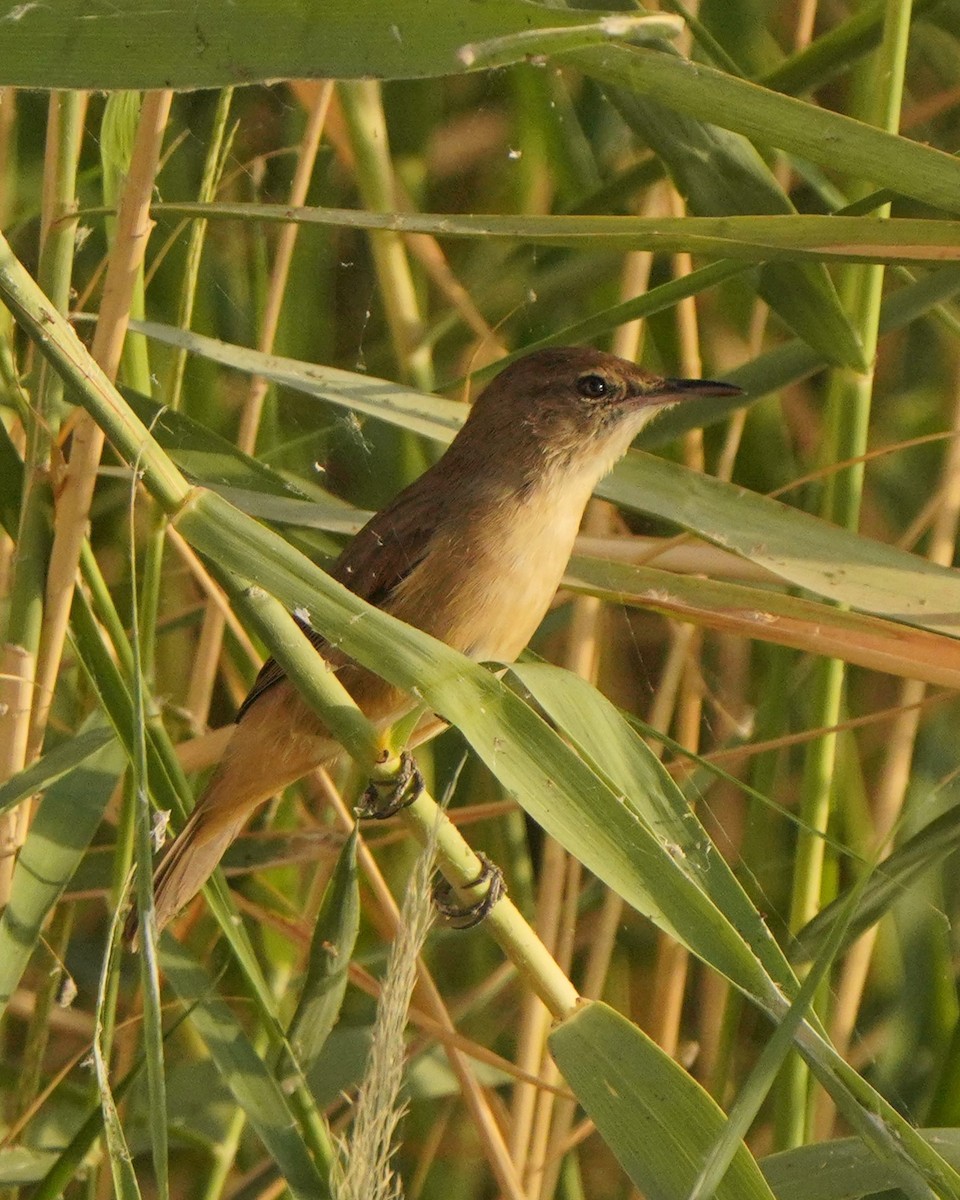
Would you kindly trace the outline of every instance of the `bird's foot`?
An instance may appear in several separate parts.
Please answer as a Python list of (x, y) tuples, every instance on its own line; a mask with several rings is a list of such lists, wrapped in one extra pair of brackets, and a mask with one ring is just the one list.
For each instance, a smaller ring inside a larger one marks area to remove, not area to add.
[(486, 884), (486, 890), (474, 904), (462, 905), (455, 901), (456, 891), (446, 880), (442, 880), (435, 886), (433, 895), (434, 903), (440, 913), (454, 928), (462, 930), (473, 928), (487, 917), (498, 902), (507, 893), (502, 869), (479, 851), (477, 855), (483, 867), (476, 878), (459, 886), (459, 892), (467, 891)]
[(363, 793), (360, 804), (354, 811), (359, 819), (385, 819), (393, 816), (416, 801), (424, 790), (424, 779), (412, 755), (405, 751), (400, 754), (398, 770), (387, 779), (372, 779)]

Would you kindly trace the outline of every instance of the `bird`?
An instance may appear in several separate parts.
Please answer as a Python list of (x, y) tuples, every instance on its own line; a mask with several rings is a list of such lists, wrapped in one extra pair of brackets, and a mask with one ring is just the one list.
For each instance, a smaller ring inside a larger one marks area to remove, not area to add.
[[(728, 397), (741, 393), (734, 385), (712, 380), (663, 377), (643, 370), (628, 360), (589, 347), (558, 347), (536, 350), (509, 363), (481, 393), (443, 456), (366, 523), (331, 567), (331, 576), (367, 602), (424, 631), (478, 662), (510, 663), (524, 650), (551, 604), (569, 560), (584, 510), (596, 485), (656, 414), (688, 397)], [(160, 930), (197, 894), (258, 805), (318, 767), (330, 765), (343, 751), (274, 660), (268, 658), (240, 708), (231, 737), (209, 783), (154, 875), (154, 913)], [(304, 626), (306, 634), (369, 719), (384, 729), (411, 711), (416, 702)]]

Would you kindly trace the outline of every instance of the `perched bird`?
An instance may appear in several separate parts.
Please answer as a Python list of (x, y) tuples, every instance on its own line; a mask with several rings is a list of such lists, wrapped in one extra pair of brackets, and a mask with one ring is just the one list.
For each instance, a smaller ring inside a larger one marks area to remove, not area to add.
[[(513, 662), (537, 629), (563, 576), (586, 504), (596, 484), (623, 454), (639, 431), (660, 411), (689, 396), (731, 396), (740, 390), (722, 382), (653, 377), (629, 361), (588, 348), (558, 348), (536, 351), (506, 367), (475, 401), (463, 426), (441, 459), (368, 522), (338, 558), (330, 574), (360, 597), (479, 661)], [(155, 899), (157, 926), (164, 926), (201, 887), (256, 807), (287, 785), (335, 758), (341, 749), (273, 660), (267, 661), (239, 712), (234, 733), (208, 786), (156, 872)], [(308, 635), (369, 718), (385, 727), (412, 709), (412, 700), (308, 630)]]

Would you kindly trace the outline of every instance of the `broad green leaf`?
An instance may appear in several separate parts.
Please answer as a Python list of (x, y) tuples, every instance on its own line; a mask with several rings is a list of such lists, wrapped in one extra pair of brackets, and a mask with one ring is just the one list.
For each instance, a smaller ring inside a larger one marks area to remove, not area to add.
[[(628, 1020), (603, 1003), (592, 1001), (554, 1028), (549, 1037), (550, 1050), (567, 1082), (636, 1187), (650, 1200), (685, 1200), (726, 1120), (722, 1110), (685, 1070)], [(773, 1195), (753, 1157), (742, 1143), (715, 1194), (717, 1200), (772, 1200)]]
[[(146, 11), (136, 0), (119, 0), (107, 13), (93, 7), (65, 14), (62, 9), (3, 0), (0, 11), (5, 51), (2, 83), (21, 86), (102, 89), (163, 87), (194, 88), (278, 78), (379, 76), (385, 78), (446, 75), (467, 69), (462, 47), (536, 29), (565, 30), (588, 21), (599, 28), (610, 15), (552, 8), (520, 0), (458, 1), (444, 6), (422, 0), (380, 0), (375, 20), (365, 7), (339, 0), (325, 6), (321, 18), (306, 0), (285, 0), (281, 11), (264, 0), (241, 0), (225, 10), (216, 0), (181, 0)], [(958, 211), (960, 164), (944, 153), (709, 68), (637, 46), (605, 46), (569, 51), (561, 55), (596, 77), (654, 98), (671, 109), (731, 130), (760, 143), (777, 146), (834, 170), (838, 165), (853, 175), (950, 211)], [(531, 53), (528, 41), (515, 43), (517, 60)], [(151, 46), (149, 55), (130, 55), (131, 44)]]
[(289, 1027), (288, 1037), (303, 1069), (309, 1071), (338, 1019), (348, 981), (348, 971), (359, 927), (360, 901), (356, 858), (358, 832), (356, 826), (344, 846), (325, 890), (311, 942), (307, 971), (297, 1006)]
[(605, 46), (560, 56), (599, 80), (630, 89), (680, 113), (735, 131), (757, 144), (781, 148), (827, 168), (913, 198), (954, 214), (960, 211), (960, 159), (902, 136), (887, 133), (849, 117), (731, 76), (719, 70), (640, 47)]
[[(515, 677), (597, 773), (622, 797), (622, 803), (639, 817), (687, 879), (749, 944), (772, 978), (789, 990), (796, 984), (778, 945), (673, 779), (653, 753), (610, 701), (580, 677), (550, 664), (520, 663), (510, 666), (508, 674)], [(657, 867), (652, 863), (651, 891), (656, 891)]]
[[(760, 1167), (777, 1200), (857, 1200), (897, 1186), (897, 1176), (870, 1153), (859, 1139), (845, 1138), (801, 1147), (768, 1156), (760, 1160)], [(920, 1129), (919, 1134), (949, 1163), (960, 1169), (960, 1131), (952, 1129)]]
[[(401, 384), (367, 375), (264, 353), (199, 334), (152, 322), (136, 322), (135, 327), (151, 338), (201, 355), (207, 360), (250, 374), (260, 375), (272, 382), (379, 419), (445, 443), (451, 440), (464, 420), (467, 410), (463, 404), (415, 390)], [(245, 486), (234, 466), (226, 467), (224, 481)], [(229, 444), (217, 438), (218, 448), (226, 455)], [(257, 472), (269, 470), (258, 463)]]
[(349, 1026), (342, 1024), (333, 1030), (307, 1074), (309, 1085), (319, 1107), (325, 1108), (334, 1103), (341, 1094), (351, 1092), (362, 1080), (373, 1039), (373, 1025)]
[(41, 800), (15, 867), (10, 899), (0, 918), (0, 1012), (5, 1008), (18, 984), (41, 934), (42, 927), (70, 880), (98, 827), (126, 760), (118, 743), (111, 737), (100, 749), (52, 785)]
[(276, 1163), (294, 1197), (311, 1200), (328, 1195), (328, 1189), (315, 1164), (299, 1131), (293, 1114), (282, 1091), (226, 1004), (217, 993), (213, 981), (198, 961), (166, 933), (160, 940), (160, 958), (163, 971), (184, 1004), (190, 1007), (189, 1017), (214, 1060), (225, 1082)]
[(643, 453), (630, 453), (597, 491), (619, 505), (665, 518), (761, 566), (788, 583), (807, 589), (825, 598), (898, 621), (955, 636), (960, 635), (960, 572), (932, 564), (920, 557), (852, 533), (776, 501)]
[[(138, 0), (118, 0), (106, 7), (89, 0), (67, 9), (2, 1), (0, 11), (5, 51), (0, 83), (30, 88), (135, 89), (168, 87), (190, 89), (269, 81), (281, 78), (409, 78), (460, 73), (469, 65), (459, 53), (463, 47), (523, 33), (506, 57), (515, 60), (538, 50), (539, 43), (529, 37), (531, 31), (567, 31), (566, 44), (572, 27), (576, 43), (609, 37), (605, 17), (614, 17), (614, 36), (622, 36), (623, 15), (552, 8), (523, 0), (486, 0), (481, 5), (464, 0), (377, 0), (374, 6), (343, 0), (330, 0), (319, 8), (308, 0), (236, 0), (227, 7), (218, 0), (175, 0), (159, 6), (145, 6)], [(130, 53), (133, 46), (149, 47), (149, 53)]]

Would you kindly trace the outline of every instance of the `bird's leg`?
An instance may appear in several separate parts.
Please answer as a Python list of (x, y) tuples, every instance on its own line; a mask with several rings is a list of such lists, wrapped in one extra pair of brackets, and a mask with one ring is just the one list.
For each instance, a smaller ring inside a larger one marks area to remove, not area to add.
[[(438, 911), (456, 929), (469, 929), (480, 923), (490, 912), (507, 891), (502, 870), (482, 853), (476, 853), (482, 868), (476, 877), (454, 886), (442, 879), (434, 888), (433, 898)], [(414, 803), (425, 791), (424, 779), (411, 753), (404, 750), (400, 755), (381, 763), (362, 794), (361, 803), (353, 810), (359, 819), (384, 819), (400, 812)], [(457, 894), (469, 893), (480, 888), (484, 890), (476, 902), (464, 904), (457, 903)]]
[(476, 878), (458, 886), (457, 890), (463, 892), (486, 885), (483, 895), (473, 904), (461, 905), (455, 902), (456, 891), (447, 880), (442, 879), (436, 884), (433, 894), (434, 903), (438, 910), (454, 928), (462, 930), (472, 928), (483, 921), (506, 892), (506, 887), (502, 869), (481, 852), (476, 853), (483, 867)]
[(415, 802), (424, 790), (424, 779), (412, 755), (404, 750), (399, 756), (397, 769), (385, 778), (372, 778), (362, 795), (360, 804), (354, 811), (359, 819), (385, 819), (394, 815)]

